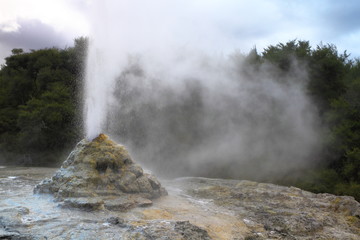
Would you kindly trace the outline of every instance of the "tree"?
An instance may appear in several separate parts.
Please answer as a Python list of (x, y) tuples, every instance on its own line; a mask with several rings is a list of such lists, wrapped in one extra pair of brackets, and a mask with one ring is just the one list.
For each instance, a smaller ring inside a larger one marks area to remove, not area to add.
[(18, 116), (17, 124), (20, 130), (19, 135), (19, 141), (23, 150), (37, 150), (42, 151), (55, 150), (70, 146), (73, 144), (76, 137), (76, 128), (74, 128), (73, 123), (75, 106), (71, 102), (68, 88), (62, 83), (60, 82), (53, 85), (49, 90), (44, 92), (40, 97), (31, 99), (24, 105), (19, 106), (20, 110)]
[(288, 72), (294, 67), (295, 61), (298, 61), (304, 63), (308, 61), (311, 55), (311, 49), (310, 45), (308, 41), (293, 40), (284, 44), (280, 43), (276, 45), (270, 45), (269, 47), (265, 48), (262, 54), (263, 59), (277, 66), (280, 70), (284, 72)]
[(321, 45), (323, 44), (317, 46), (316, 50), (312, 51), (311, 59), (309, 64), (310, 68), (310, 80), (308, 88), (310, 93), (318, 105), (322, 113), (323, 113), (329, 109), (331, 104), (331, 101), (341, 96), (346, 90), (345, 82), (344, 80), (346, 72), (349, 71), (350, 66), (351, 62), (348, 61), (348, 57), (350, 56), (345, 53), (340, 55), (338, 54), (336, 46), (331, 44), (325, 45)]
[[(70, 146), (78, 139), (81, 133), (81, 127), (74, 127), (79, 121), (77, 107), (82, 84), (82, 72), (84, 67), (87, 44), (87, 38), (80, 38), (75, 40), (75, 46), (65, 49), (49, 48), (25, 52), (21, 49), (13, 49), (13, 54), (5, 59), (5, 63), (0, 71), (0, 144), (2, 152), (11, 152), (19, 154), (39, 154), (50, 152), (46, 161), (54, 161), (58, 153)], [(36, 159), (43, 162), (44, 159)]]
[(346, 83), (346, 91), (343, 96), (332, 101), (330, 110), (327, 115), (327, 123), (330, 127), (331, 133), (331, 148), (339, 154), (340, 159), (332, 163), (334, 166), (347, 181), (355, 181), (360, 182), (360, 75)]

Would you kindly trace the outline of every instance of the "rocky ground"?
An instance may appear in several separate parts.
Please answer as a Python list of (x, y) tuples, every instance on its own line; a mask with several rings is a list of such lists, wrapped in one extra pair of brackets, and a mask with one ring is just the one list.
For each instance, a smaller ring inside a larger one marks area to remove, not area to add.
[(291, 187), (285, 187), (269, 184), (246, 181), (198, 178), (184, 178), (166, 181), (162, 181), (169, 194), (152, 201), (152, 205), (134, 208), (125, 211), (102, 209), (85, 211), (80, 209), (59, 207), (59, 203), (53, 195), (43, 195), (33, 194), (33, 190), (36, 184), (46, 177), (51, 177), (57, 169), (35, 168), (1, 168), (0, 173), (0, 239), (154, 239), (247, 239), (359, 239), (360, 233), (360, 204), (351, 197), (342, 197), (326, 194), (315, 194)]

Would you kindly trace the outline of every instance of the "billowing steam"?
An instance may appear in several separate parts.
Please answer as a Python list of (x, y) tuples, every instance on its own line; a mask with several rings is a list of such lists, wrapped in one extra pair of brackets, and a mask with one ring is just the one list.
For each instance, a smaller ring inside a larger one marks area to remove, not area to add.
[[(193, 175), (263, 179), (275, 175), (283, 174), (299, 167), (304, 167), (313, 161), (319, 141), (317, 114), (304, 90), (307, 81), (306, 66), (293, 60), (291, 73), (285, 75), (269, 64), (258, 65), (249, 63), (251, 59), (239, 53), (228, 54), (229, 46), (233, 47), (235, 40), (212, 17), (209, 23), (197, 15), (200, 10), (208, 11), (206, 2), (200, 1), (134, 1), (110, 1), (100, 2), (95, 8), (93, 36), (91, 38), (87, 71), (86, 126), (87, 137), (92, 138), (101, 132), (105, 132), (130, 147), (135, 158), (149, 168), (167, 176)], [(223, 55), (218, 49), (224, 49)]]

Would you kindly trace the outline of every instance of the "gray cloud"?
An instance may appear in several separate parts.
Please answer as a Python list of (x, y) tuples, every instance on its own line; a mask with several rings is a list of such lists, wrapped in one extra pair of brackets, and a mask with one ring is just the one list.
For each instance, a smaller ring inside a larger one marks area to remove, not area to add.
[(56, 32), (52, 26), (45, 24), (40, 21), (36, 19), (19, 19), (18, 23), (20, 27), (17, 32), (12, 32), (0, 31), (0, 59), (3, 59), (11, 53), (11, 49), (16, 48), (23, 48), (24, 50), (45, 48), (46, 47), (63, 47), (71, 45), (72, 41), (65, 36), (64, 34)]
[(328, 22), (328, 26), (332, 28), (335, 34), (347, 34), (347, 33), (360, 30), (360, 20), (359, 15), (360, 9), (360, 5), (358, 1), (347, 1), (343, 2), (338, 2), (333, 5), (325, 15)]
[[(280, 31), (286, 33), (288, 31), (297, 34), (293, 38), (297, 37), (303, 39), (310, 40), (313, 46), (321, 42), (326, 43), (333, 43), (338, 47), (340, 51), (348, 50), (355, 57), (360, 57), (360, 49), (358, 46), (357, 40), (360, 32), (360, 19), (358, 16), (360, 9), (360, 2), (355, 0), (343, 1), (328, 0), (314, 1), (302, 1), (296, 0), (285, 4), (278, 2), (281, 6), (281, 11), (283, 14), (283, 21), (288, 22), (286, 26)], [(285, 42), (287, 39), (283, 39)]]
[[(360, 56), (360, 49), (357, 42), (360, 26), (360, 19), (358, 15), (360, 4), (357, 0), (341, 1), (328, 0), (316, 1), (302, 1), (296, 0), (287, 2), (278, 0), (237, 1), (227, 0), (225, 1), (173, 1), (169, 3), (158, 1), (151, 3), (142, 2), (143, 7), (136, 10), (138, 14), (137, 18), (141, 19), (154, 9), (161, 8), (158, 16), (150, 16), (150, 19), (143, 19), (145, 23), (149, 21), (153, 25), (154, 18), (159, 20), (160, 24), (167, 28), (167, 24), (161, 23), (162, 19), (172, 19), (168, 25), (175, 28), (172, 35), (180, 39), (186, 44), (194, 44), (186, 40), (189, 34), (197, 35), (197, 42), (204, 42), (208, 49), (213, 47), (215, 51), (231, 51), (236, 48), (246, 52), (255, 45), (261, 50), (269, 45), (287, 41), (295, 38), (309, 40), (313, 46), (321, 42), (328, 43), (333, 43), (338, 46), (340, 51), (346, 50), (356, 57)], [(22, 28), (16, 33), (0, 32), (0, 58), (7, 56), (12, 48), (17, 47), (36, 49), (46, 47), (70, 45), (77, 31), (59, 33), (54, 30), (54, 26), (47, 25), (36, 19), (28, 20), (23, 19), (18, 21)], [(90, 23), (92, 16), (89, 12), (90, 0), (63, 0), (68, 7), (83, 16), (90, 16)], [(118, 26), (126, 28), (129, 23), (119, 22)], [(126, 7), (130, 4), (123, 4), (121, 0), (118, 5)], [(83, 29), (79, 29), (79, 35), (83, 35)], [(193, 19), (195, 15), (195, 21), (189, 21), (189, 17)], [(152, 29), (144, 29), (150, 33)], [(104, 1), (99, 5), (106, 5)], [(111, 12), (116, 9), (107, 9)], [(171, 14), (174, 18), (168, 18)], [(209, 41), (203, 39), (214, 39)], [(123, 12), (120, 8), (119, 12)]]

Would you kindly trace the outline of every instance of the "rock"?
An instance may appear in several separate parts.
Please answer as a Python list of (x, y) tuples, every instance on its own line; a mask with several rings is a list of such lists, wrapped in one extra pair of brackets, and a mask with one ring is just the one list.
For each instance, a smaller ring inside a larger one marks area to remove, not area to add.
[[(152, 204), (151, 200), (162, 196), (167, 195), (167, 191), (163, 188), (155, 176), (150, 174), (145, 174), (142, 168), (132, 160), (128, 152), (123, 145), (119, 145), (112, 141), (105, 134), (101, 134), (92, 141), (83, 140), (79, 142), (58, 171), (54, 174), (52, 178), (44, 180), (34, 188), (34, 193), (53, 194), (59, 202), (63, 202), (59, 205), (66, 207), (73, 207), (85, 210), (97, 210), (105, 208), (109, 210), (124, 211), (137, 206), (148, 206)], [(117, 197), (115, 202), (114, 197)]]
[(132, 208), (137, 207), (147, 207), (152, 205), (154, 203), (150, 200), (139, 196), (134, 195), (136, 196), (121, 196), (116, 198), (105, 200), (104, 207), (109, 210), (118, 211), (124, 212)]
[(106, 222), (110, 223), (110, 224), (118, 226), (124, 228), (128, 226), (125, 222), (125, 220), (118, 217), (111, 217), (107, 219), (106, 218)]
[(65, 199), (63, 203), (59, 204), (59, 205), (63, 207), (78, 208), (87, 211), (91, 211), (103, 209), (104, 203), (104, 201), (100, 198), (90, 198), (80, 197), (78, 198), (69, 198)]
[(144, 192), (145, 193), (150, 192), (154, 190), (155, 190), (157, 189), (153, 189), (152, 185), (151, 185), (149, 180), (148, 179), (145, 175), (142, 176), (136, 179), (135, 183), (139, 186), (139, 190), (140, 192)]
[(23, 224), (21, 218), (26, 215), (29, 214), (29, 209), (25, 207), (17, 207), (13, 208), (10, 208), (4, 209), (0, 211), (0, 239), (19, 240), (26, 240), (45, 239), (41, 237), (36, 237), (29, 234), (25, 234), (18, 230), (19, 227), (22, 227)]
[(200, 228), (195, 225), (189, 223), (191, 222), (187, 221), (181, 221), (179, 222), (175, 222), (174, 229), (174, 230), (182, 235), (184, 239), (191, 240), (203, 239), (204, 240), (209, 240), (210, 238), (206, 230)]
[[(33, 195), (32, 190), (41, 177), (36, 176), (34, 181), (30, 181), (31, 177), (26, 170), (24, 175), (10, 171), (5, 175), (0, 170), (0, 208), (0, 239), (31, 239), (35, 240), (56, 239), (87, 239), (91, 240), (104, 239), (146, 240), (155, 239), (180, 240), (184, 239), (247, 240), (283, 239), (290, 240), (339, 239), (358, 240), (360, 235), (360, 203), (356, 201), (352, 197), (327, 194), (317, 194), (305, 191), (298, 188), (240, 180), (234, 180), (199, 178), (186, 178), (164, 181), (169, 192), (169, 196), (153, 201), (150, 197), (144, 198), (145, 193), (119, 193), (118, 189), (94, 189), (94, 197), (75, 197), (64, 198), (60, 203), (78, 204), (87, 211), (69, 208), (57, 208), (58, 202), (54, 202), (51, 196), (41, 196)], [(75, 194), (60, 187), (61, 195)], [(89, 193), (89, 189), (84, 189), (76, 195), (85, 195)], [(6, 176), (18, 176), (17, 181), (9, 180)], [(51, 170), (50, 174), (43, 174), (50, 177), (55, 170)], [(152, 179), (148, 177), (149, 184), (155, 189), (151, 183)], [(98, 207), (102, 208), (97, 211), (90, 210)], [(93, 206), (85, 205), (92, 201)], [(104, 170), (110, 174), (112, 170)], [(80, 180), (75, 183), (82, 185)], [(140, 208), (143, 204), (147, 208)], [(71, 174), (66, 176), (72, 179)]]
[(135, 164), (133, 164), (128, 167), (128, 171), (134, 174), (135, 174), (135, 175), (137, 178), (143, 175), (143, 169), (139, 166), (141, 165)]
[(150, 200), (145, 198), (140, 198), (142, 197), (138, 198), (137, 197), (136, 204), (137, 202), (137, 206), (142, 207), (147, 207), (152, 205), (154, 203)]
[(1, 210), (0, 215), (0, 226), (5, 226), (8, 228), (15, 228), (20, 225), (21, 225), (21, 218), (29, 213), (29, 209), (25, 207), (16, 207), (12, 208), (6, 208)]
[(248, 235), (247, 239), (312, 239), (315, 235), (321, 239), (359, 239), (355, 236), (360, 236), (360, 216), (359, 218), (360, 204), (353, 197), (343, 196), (336, 196), (329, 194), (315, 194), (292, 187), (285, 187), (272, 184), (258, 183), (245, 181), (198, 178), (184, 178), (179, 180), (183, 189), (185, 188), (187, 193), (194, 198), (209, 199), (220, 207), (236, 213), (241, 216), (246, 216), (243, 221), (252, 232), (258, 232), (254, 235)]
[(123, 238), (125, 240), (135, 239), (142, 240), (161, 239), (178, 240), (211, 240), (210, 236), (208, 235), (207, 231), (196, 226), (192, 224), (188, 221), (154, 221), (144, 225), (140, 226), (130, 227), (124, 235)]
[(160, 183), (154, 176), (149, 174), (145, 174), (145, 175), (150, 183), (153, 189), (159, 189), (161, 188), (161, 184)]
[(4, 229), (0, 229), (0, 239), (10, 239), (8, 240), (17, 239), (24, 239), (24, 240), (26, 239), (25, 236), (21, 236), (19, 233), (15, 232), (11, 232), (7, 231)]
[(131, 196), (123, 196), (116, 198), (107, 200), (105, 201), (105, 205), (104, 205), (106, 209), (116, 211), (121, 211), (123, 212), (128, 210), (137, 206), (136, 202), (136, 198), (135, 198)]

